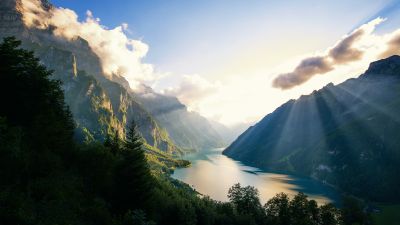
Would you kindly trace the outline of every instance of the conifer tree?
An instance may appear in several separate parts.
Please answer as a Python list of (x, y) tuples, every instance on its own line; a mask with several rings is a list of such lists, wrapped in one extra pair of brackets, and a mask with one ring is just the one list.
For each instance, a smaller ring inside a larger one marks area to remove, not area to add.
[(150, 199), (152, 195), (153, 182), (153, 178), (150, 172), (145, 156), (142, 138), (139, 133), (136, 125), (134, 121), (132, 121), (125, 140), (122, 153), (123, 158), (117, 169), (117, 187), (116, 194), (119, 208), (124, 212), (128, 210), (146, 208), (146, 204)]
[(120, 152), (121, 148), (121, 139), (120, 139), (118, 131), (116, 130), (113, 136), (107, 135), (105, 140), (104, 142), (104, 146), (109, 148), (112, 154), (116, 155)]

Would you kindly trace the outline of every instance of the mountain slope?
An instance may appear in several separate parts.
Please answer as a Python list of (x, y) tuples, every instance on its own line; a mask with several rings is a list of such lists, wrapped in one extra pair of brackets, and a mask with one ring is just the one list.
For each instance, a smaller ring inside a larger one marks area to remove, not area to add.
[[(142, 135), (150, 145), (171, 153), (177, 153), (177, 149), (166, 133), (161, 129), (147, 112), (131, 96), (122, 86), (105, 78), (101, 73), (97, 73), (97, 75), (89, 74), (86, 71), (96, 72), (101, 71), (100, 63), (94, 54), (90, 54), (85, 51), (81, 56), (81, 49), (91, 50), (85, 41), (78, 39), (79, 44), (75, 43), (71, 45), (78, 45), (72, 48), (65, 40), (53, 41), (54, 37), (36, 30), (25, 30), (27, 36), (14, 34), (24, 42), (23, 48), (34, 50), (36, 54), (41, 60), (42, 63), (54, 71), (54, 78), (62, 81), (67, 103), (70, 107), (77, 125), (77, 131), (78, 139), (93, 140), (103, 140), (106, 135), (117, 132), (123, 137), (127, 123), (132, 119), (136, 120)], [(83, 60), (82, 66), (78, 58)]]
[(194, 112), (189, 112), (186, 106), (181, 103), (178, 99), (174, 97), (157, 94), (151, 88), (145, 88), (147, 89), (138, 95), (138, 101), (142, 103), (143, 107), (147, 109), (152, 114), (159, 124), (167, 129), (172, 140), (179, 146), (187, 150), (210, 148), (221, 147), (225, 146), (223, 140), (207, 119)]
[(398, 176), (400, 169), (400, 98), (400, 55), (372, 63), (366, 72), (358, 78), (348, 80), (341, 84), (335, 86), (331, 84), (307, 96), (302, 96), (296, 100), (291, 100), (284, 104), (245, 132), (225, 150), (224, 154), (236, 159), (267, 169), (292, 172), (310, 176), (337, 186), (343, 190), (357, 195), (375, 200), (391, 201), (400, 200), (400, 183)]
[[(179, 132), (179, 128), (173, 124), (184, 123), (188, 130), (197, 130), (196, 124), (186, 119), (188, 112), (182, 112), (178, 115), (170, 116), (168, 122), (156, 119), (149, 110), (151, 106), (138, 101), (138, 95), (132, 91), (124, 78), (116, 76), (112, 77), (106, 76), (103, 72), (100, 59), (91, 49), (87, 41), (79, 37), (69, 40), (53, 35), (52, 28), (42, 29), (27, 28), (24, 24), (20, 8), (22, 3), (20, 0), (5, 0), (0, 3), (0, 38), (14, 36), (23, 41), (23, 47), (35, 51), (36, 56), (40, 58), (43, 64), (54, 71), (54, 78), (59, 79), (63, 82), (63, 87), (66, 97), (66, 101), (70, 107), (77, 125), (77, 137), (82, 140), (102, 140), (106, 135), (118, 132), (120, 136), (124, 135), (127, 123), (134, 118), (141, 133), (149, 145), (169, 153), (180, 154), (182, 148), (199, 149), (205, 147), (220, 147), (220, 139), (217, 133), (212, 130), (208, 131), (209, 135), (192, 135), (188, 137)], [(42, 0), (43, 8), (47, 9), (54, 7), (45, 0)], [(202, 121), (207, 123), (206, 119), (201, 117)], [(161, 98), (168, 98), (161, 95), (157, 95)], [(189, 144), (189, 138), (194, 140)]]

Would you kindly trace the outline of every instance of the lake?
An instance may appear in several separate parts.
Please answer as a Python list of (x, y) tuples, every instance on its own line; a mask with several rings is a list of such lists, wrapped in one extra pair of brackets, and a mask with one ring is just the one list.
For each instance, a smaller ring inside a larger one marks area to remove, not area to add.
[(307, 178), (291, 175), (267, 172), (254, 167), (247, 166), (226, 156), (222, 155), (222, 149), (211, 149), (188, 155), (183, 158), (192, 162), (191, 167), (176, 169), (172, 177), (188, 184), (201, 194), (207, 195), (216, 200), (223, 201), (228, 201), (227, 196), (228, 190), (234, 183), (239, 183), (243, 186), (251, 185), (255, 187), (259, 190), (261, 202), (264, 203), (278, 193), (283, 192), (287, 193), (291, 197), (299, 192), (305, 193), (312, 199), (316, 200), (319, 204), (332, 203), (338, 203), (340, 196), (334, 189), (317, 181)]

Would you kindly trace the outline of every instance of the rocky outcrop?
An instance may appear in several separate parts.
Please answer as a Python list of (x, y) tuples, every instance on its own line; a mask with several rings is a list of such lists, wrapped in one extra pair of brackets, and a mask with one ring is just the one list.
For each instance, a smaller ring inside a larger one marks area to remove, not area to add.
[(374, 76), (380, 76), (384, 75), (391, 76), (399, 76), (400, 74), (400, 56), (396, 55), (394, 55), (386, 59), (379, 60), (375, 62), (371, 63), (368, 69), (364, 74), (363, 76), (364, 78), (368, 78)]
[(2, 1), (0, 5), (0, 37), (11, 36), (9, 35), (14, 36), (17, 34), (19, 35), (24, 33), (25, 28), (22, 20), (22, 16), (18, 10), (16, 9), (21, 6), (20, 5), (20, 1), (14, 0), (2, 0)]

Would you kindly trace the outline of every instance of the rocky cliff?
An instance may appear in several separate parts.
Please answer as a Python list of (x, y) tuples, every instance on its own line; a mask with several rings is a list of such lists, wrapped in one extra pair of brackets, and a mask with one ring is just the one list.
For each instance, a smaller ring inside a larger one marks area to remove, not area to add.
[[(3, 0), (0, 4), (0, 38), (14, 36), (23, 41), (23, 47), (34, 51), (44, 65), (54, 71), (54, 78), (62, 80), (67, 102), (71, 109), (77, 124), (77, 137), (82, 140), (103, 140), (105, 135), (117, 132), (123, 137), (127, 125), (133, 118), (138, 125), (140, 132), (148, 144), (164, 151), (180, 155), (182, 149), (199, 149), (209, 147), (220, 147), (222, 142), (219, 136), (203, 117), (188, 112), (185, 107), (175, 98), (174, 103), (182, 106), (183, 110), (173, 111), (166, 116), (155, 115), (153, 109), (158, 102), (149, 101), (140, 94), (133, 92), (124, 78), (115, 75), (111, 77), (103, 72), (101, 62), (99, 58), (90, 47), (87, 41), (80, 37), (69, 40), (53, 35), (53, 27), (42, 29), (28, 28), (24, 25), (21, 7), (21, 0)], [(53, 7), (48, 1), (42, 0), (42, 5), (45, 10)], [(168, 110), (161, 107), (170, 107), (167, 105), (157, 106), (157, 110)], [(157, 94), (159, 100), (170, 98)], [(178, 130), (182, 128), (186, 130)]]
[(167, 152), (179, 154), (180, 150), (174, 144), (170, 139), (167, 132), (159, 127), (148, 112), (138, 103), (133, 98), (121, 85), (110, 80), (103, 74), (99, 58), (93, 52), (86, 41), (79, 37), (71, 41), (60, 38), (53, 35), (51, 29), (41, 30), (25, 28), (21, 14), (18, 9), (20, 1), (11, 0), (1, 1), (0, 8), (0, 38), (8, 36), (14, 36), (23, 41), (23, 47), (34, 51), (36, 56), (40, 58), (41, 62), (54, 72), (54, 79), (60, 79), (63, 83), (63, 87), (65, 91), (66, 101), (70, 107), (77, 125), (77, 138), (88, 141), (95, 139), (100, 140), (104, 139), (106, 135), (117, 132), (123, 137), (127, 125), (130, 120), (135, 119), (143, 136), (148, 144)]

